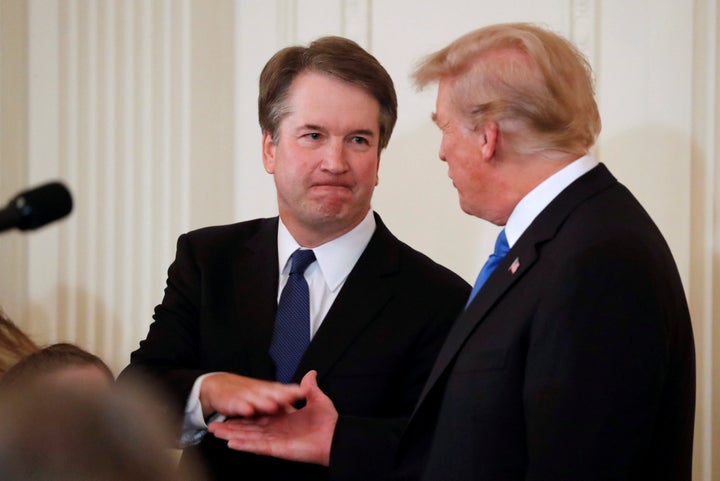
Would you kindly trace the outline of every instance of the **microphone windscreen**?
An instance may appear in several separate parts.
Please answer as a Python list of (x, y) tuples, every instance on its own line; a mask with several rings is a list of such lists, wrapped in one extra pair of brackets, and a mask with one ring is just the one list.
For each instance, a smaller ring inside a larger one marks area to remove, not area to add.
[(73, 204), (71, 195), (68, 189), (60, 182), (51, 182), (41, 186), (28, 190), (17, 195), (11, 202), (21, 215), (21, 219), (17, 226), (21, 230), (27, 230), (34, 229), (61, 218), (65, 216), (71, 212)]

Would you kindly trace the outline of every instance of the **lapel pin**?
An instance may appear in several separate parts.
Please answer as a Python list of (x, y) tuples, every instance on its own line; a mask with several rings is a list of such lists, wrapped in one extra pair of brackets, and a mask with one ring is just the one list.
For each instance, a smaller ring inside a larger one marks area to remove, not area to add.
[(520, 266), (519, 258), (515, 258), (508, 270), (514, 275)]

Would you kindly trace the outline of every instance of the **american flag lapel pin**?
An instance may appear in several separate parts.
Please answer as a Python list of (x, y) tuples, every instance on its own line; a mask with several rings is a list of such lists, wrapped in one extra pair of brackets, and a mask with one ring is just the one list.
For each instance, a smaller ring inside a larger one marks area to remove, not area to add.
[(519, 257), (516, 257), (510, 266), (508, 270), (514, 275), (520, 266), (520, 264)]

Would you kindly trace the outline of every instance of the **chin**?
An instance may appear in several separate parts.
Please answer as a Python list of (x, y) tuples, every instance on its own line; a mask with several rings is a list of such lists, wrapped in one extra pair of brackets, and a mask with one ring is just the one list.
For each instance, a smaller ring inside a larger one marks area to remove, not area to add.
[(477, 215), (471, 210), (462, 205), (461, 204), (461, 209), (464, 213), (472, 216), (476, 216), (477, 218)]

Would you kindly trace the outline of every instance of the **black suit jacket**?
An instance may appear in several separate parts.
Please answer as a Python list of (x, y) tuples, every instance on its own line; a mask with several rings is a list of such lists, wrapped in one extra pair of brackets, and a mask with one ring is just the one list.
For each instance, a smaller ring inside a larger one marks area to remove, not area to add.
[(676, 266), (664, 238), (635, 198), (601, 164), (570, 185), (542, 212), (518, 240), (449, 333), (400, 444), (398, 479), (445, 481), (495, 481), (690, 480), (695, 396), (694, 344), (687, 304)]
[[(311, 369), (317, 370), (319, 386), (332, 400), (341, 415), (387, 419), (409, 417), (446, 333), (469, 295), (470, 286), (458, 276), (395, 238), (375, 214), (377, 228), (368, 245), (351, 272), (300, 363), (295, 380)], [(274, 380), (274, 365), (268, 353), (277, 303), (278, 281), (277, 238), (278, 218), (271, 218), (202, 229), (179, 236), (176, 258), (170, 268), (163, 302), (157, 306), (147, 337), (131, 356), (131, 363), (119, 377), (147, 376), (163, 386), (171, 401), (165, 409), (179, 421), (192, 385), (198, 376), (207, 372), (224, 371), (267, 380)], [(328, 469), (319, 466), (295, 463), (229, 450), (224, 442), (208, 434), (194, 450), (212, 474), (212, 479), (321, 480), (328, 476)]]

